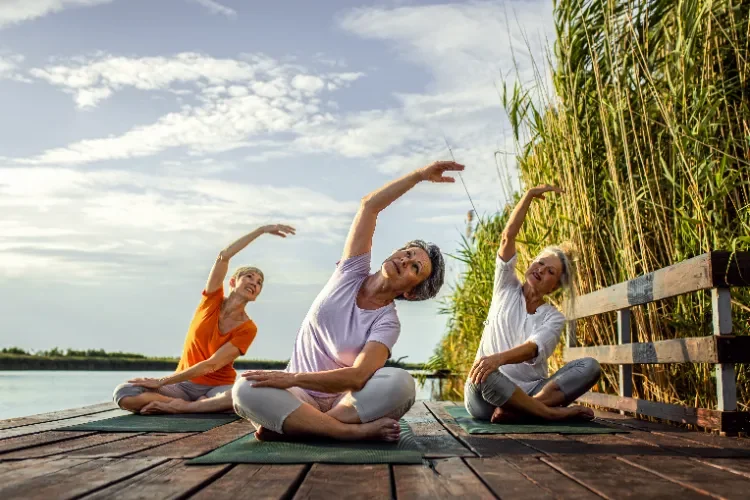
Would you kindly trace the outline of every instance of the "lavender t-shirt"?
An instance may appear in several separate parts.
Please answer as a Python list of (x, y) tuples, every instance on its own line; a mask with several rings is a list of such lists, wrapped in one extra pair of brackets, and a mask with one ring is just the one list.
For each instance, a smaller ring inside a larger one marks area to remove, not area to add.
[[(375, 341), (383, 344), (391, 351), (400, 334), (400, 324), (394, 302), (375, 310), (360, 309), (355, 302), (362, 283), (370, 274), (370, 252), (358, 256), (351, 257), (338, 264), (334, 273), (316, 298), (308, 312), (299, 330), (292, 355), (286, 372), (316, 372), (351, 367), (367, 342)], [(315, 396), (325, 396), (328, 394), (315, 391), (306, 391)]]

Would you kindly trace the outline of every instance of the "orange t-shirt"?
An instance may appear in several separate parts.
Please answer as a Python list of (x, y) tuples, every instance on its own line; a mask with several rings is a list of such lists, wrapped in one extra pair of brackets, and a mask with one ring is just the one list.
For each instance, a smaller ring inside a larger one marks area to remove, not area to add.
[[(177, 368), (178, 372), (183, 371), (200, 362), (208, 359), (223, 345), (230, 342), (239, 349), (243, 356), (256, 336), (257, 327), (252, 320), (242, 323), (225, 334), (220, 333), (219, 326), (220, 308), (224, 299), (223, 286), (217, 290), (210, 293), (202, 292), (202, 297), (190, 325), (185, 341), (181, 358)], [(233, 384), (237, 376), (232, 362), (211, 373), (189, 380), (196, 384), (216, 386)]]

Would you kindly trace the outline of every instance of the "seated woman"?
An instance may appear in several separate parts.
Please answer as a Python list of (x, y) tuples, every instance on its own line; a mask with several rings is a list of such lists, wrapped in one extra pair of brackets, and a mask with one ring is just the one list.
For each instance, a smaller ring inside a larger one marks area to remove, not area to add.
[(531, 264), (525, 275), (525, 283), (521, 283), (515, 275), (516, 257), (515, 239), (525, 218), (528, 209), (534, 198), (544, 199), (545, 192), (563, 192), (558, 188), (546, 185), (530, 189), (520, 200), (511, 215), (502, 236), (501, 245), (497, 256), (492, 299), (476, 359), (470, 371), (465, 387), (465, 407), (474, 418), (496, 422), (505, 422), (533, 417), (549, 420), (558, 420), (572, 418), (593, 419), (593, 410), (584, 407), (568, 405), (591, 388), (600, 377), (600, 365), (592, 357), (569, 362), (551, 377), (547, 378), (547, 361), (559, 341), (565, 318), (555, 307), (544, 302), (544, 297), (562, 286), (572, 302), (573, 269), (565, 253), (559, 247), (547, 247)]
[(373, 439), (395, 441), (399, 439), (400, 428), (397, 420), (407, 412), (415, 401), (415, 382), (406, 370), (384, 366), (401, 331), (394, 299), (417, 301), (434, 297), (442, 285), (444, 277), (444, 262), (438, 247), (420, 240), (411, 241), (391, 255), (371, 274), (371, 248), (378, 214), (421, 181), (454, 182), (452, 178), (443, 176), (445, 172), (463, 170), (463, 166), (450, 162), (437, 162), (392, 182), (363, 198), (353, 222), (340, 260), (333, 274), (313, 303), (299, 330), (289, 365), (285, 372), (251, 371), (242, 374), (232, 390), (235, 412), (255, 424), (257, 439), (297, 439), (309, 436), (321, 436), (344, 440)]
[(236, 358), (244, 354), (256, 336), (257, 327), (244, 311), (247, 303), (256, 300), (262, 289), (264, 281), (263, 273), (255, 267), (239, 267), (229, 280), (230, 294), (225, 299), (223, 291), (223, 283), (228, 271), (229, 260), (262, 234), (271, 234), (282, 237), (295, 233), (294, 228), (284, 225), (270, 225), (261, 227), (237, 240), (220, 252), (210, 272), (206, 287), (188, 330), (181, 358), (175, 373), (160, 379), (148, 378), (136, 378), (118, 386), (114, 392), (114, 402), (123, 409), (144, 414), (155, 413), (186, 413), (227, 411), (232, 409), (231, 388), (237, 376), (232, 364)]

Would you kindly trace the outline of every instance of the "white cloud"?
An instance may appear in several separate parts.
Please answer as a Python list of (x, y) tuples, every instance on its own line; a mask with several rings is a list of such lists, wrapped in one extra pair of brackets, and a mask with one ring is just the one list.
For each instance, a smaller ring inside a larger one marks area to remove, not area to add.
[(230, 18), (234, 18), (238, 15), (236, 11), (221, 4), (213, 0), (191, 0), (205, 7), (210, 10), (214, 14), (220, 14)]
[(0, 168), (0, 211), (14, 214), (13, 220), (0, 220), (0, 275), (34, 274), (53, 268), (86, 277), (95, 269), (96, 273), (117, 278), (126, 270), (131, 277), (135, 273), (148, 273), (155, 266), (162, 266), (167, 256), (192, 266), (195, 255), (210, 252), (259, 225), (274, 222), (287, 222), (299, 228), (297, 238), (328, 242), (342, 240), (357, 203), (337, 200), (304, 187), (278, 187), (196, 176), (197, 172), (173, 170), (166, 174), (146, 174), (113, 170), (83, 172), (67, 168), (24, 167), (20, 168)]
[(15, 24), (34, 19), (69, 8), (80, 7), (89, 7), (112, 2), (114, 0), (2, 0), (0, 3), (0, 29), (9, 25)]
[(31, 81), (18, 71), (20, 65), (24, 60), (24, 56), (17, 54), (6, 54), (4, 55), (0, 53), (0, 80), (5, 79), (18, 81), (28, 83)]

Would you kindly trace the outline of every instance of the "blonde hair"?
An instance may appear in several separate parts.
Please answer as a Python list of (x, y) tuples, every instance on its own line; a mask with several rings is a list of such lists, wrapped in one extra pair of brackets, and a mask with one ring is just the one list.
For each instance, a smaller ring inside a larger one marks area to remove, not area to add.
[(562, 290), (565, 308), (565, 316), (569, 318), (573, 317), (576, 297), (575, 288), (575, 276), (576, 270), (574, 266), (574, 250), (570, 244), (562, 244), (558, 246), (547, 246), (539, 253), (535, 260), (547, 255), (554, 255), (561, 261), (563, 269), (560, 278), (560, 287)]
[(265, 281), (264, 274), (259, 268), (251, 266), (243, 266), (237, 268), (232, 275), (231, 278), (237, 280), (243, 276), (253, 273), (257, 273), (261, 278), (261, 280)]

